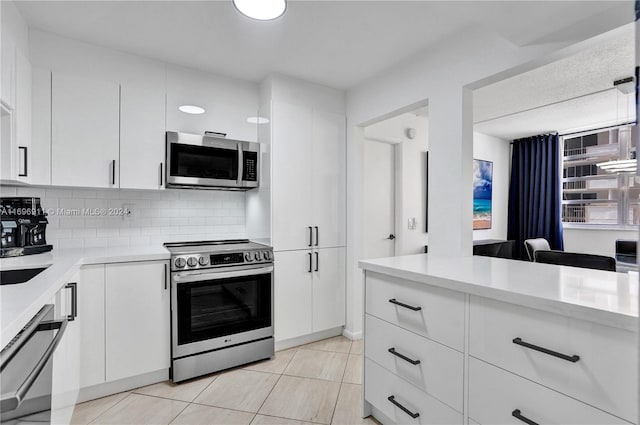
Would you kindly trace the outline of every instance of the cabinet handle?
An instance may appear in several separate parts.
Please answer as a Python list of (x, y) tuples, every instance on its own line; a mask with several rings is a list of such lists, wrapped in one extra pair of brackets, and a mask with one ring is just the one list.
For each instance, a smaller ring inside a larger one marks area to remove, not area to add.
[(309, 232), (309, 245), (307, 246), (312, 247), (313, 245), (313, 231), (312, 226), (308, 226)]
[(405, 413), (414, 419), (419, 417), (420, 415), (418, 412), (414, 413), (409, 410), (401, 404), (399, 402), (395, 401), (395, 395), (394, 397), (393, 395), (388, 397), (388, 400), (397, 407), (399, 408)]
[(308, 257), (309, 263), (308, 272), (311, 273), (312, 271), (312, 253), (308, 253)]
[(112, 160), (112, 173), (111, 184), (114, 185), (115, 185), (115, 177), (116, 159)]
[(163, 183), (163, 165), (162, 161), (159, 165), (159, 186), (162, 187)]
[(580, 356), (576, 355), (569, 356), (564, 354), (535, 345), (523, 341), (518, 337), (512, 340), (513, 343), (521, 346), (553, 356), (574, 363), (578, 362), (580, 360)]
[(19, 178), (20, 177), (27, 177), (28, 173), (28, 148), (25, 146), (19, 146), (18, 149), (24, 151), (23, 168), (24, 172), (22, 173), (18, 173)]
[(167, 265), (165, 262), (164, 267), (163, 275), (164, 285), (164, 289), (167, 290)]
[(397, 352), (394, 347), (388, 349), (388, 352), (412, 364), (413, 365), (418, 365), (422, 362), (419, 360), (413, 360)]
[(318, 226), (314, 226), (315, 232), (315, 237), (316, 235), (315, 242), (315, 246), (318, 246), (319, 242), (319, 230)]
[(418, 306), (419, 307), (412, 306), (398, 301), (394, 298), (395, 299), (390, 299), (389, 302), (396, 305), (409, 309), (413, 311), (420, 311), (422, 308)]
[(72, 307), (71, 305), (72, 310), (70, 315), (67, 316), (67, 320), (70, 321), (74, 321), (77, 316), (77, 306), (78, 302), (77, 295), (77, 283), (73, 282), (74, 283), (66, 283), (65, 288), (71, 289), (72, 303)]
[(540, 425), (534, 421), (533, 421), (522, 415), (520, 410), (519, 409), (515, 409), (512, 413), (512, 416), (529, 425)]
[(316, 264), (315, 271), (318, 272), (319, 270), (319, 254), (316, 250), (315, 254), (316, 260)]

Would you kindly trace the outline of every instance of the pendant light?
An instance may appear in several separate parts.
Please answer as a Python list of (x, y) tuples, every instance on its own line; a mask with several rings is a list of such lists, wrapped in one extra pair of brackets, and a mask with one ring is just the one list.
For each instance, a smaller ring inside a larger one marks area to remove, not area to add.
[(286, 0), (233, 0), (233, 3), (237, 10), (244, 15), (250, 18), (258, 20), (273, 20), (283, 15), (287, 7)]

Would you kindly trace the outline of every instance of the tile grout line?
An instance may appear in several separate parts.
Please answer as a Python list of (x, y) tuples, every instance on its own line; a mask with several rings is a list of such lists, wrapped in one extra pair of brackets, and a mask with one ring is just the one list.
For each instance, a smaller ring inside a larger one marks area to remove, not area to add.
[[(115, 403), (97, 416), (97, 417), (90, 421), (89, 424), (92, 424), (102, 416), (117, 405), (119, 404), (126, 399), (133, 393), (129, 391), (127, 391), (128, 394), (120, 400)], [(74, 406), (74, 410), (75, 412), (75, 408), (78, 405)], [(94, 401), (92, 400), (91, 400), (87, 402)], [(109, 396), (104, 396), (107, 397), (111, 397)], [(117, 393), (115, 394), (119, 394), (121, 393)]]

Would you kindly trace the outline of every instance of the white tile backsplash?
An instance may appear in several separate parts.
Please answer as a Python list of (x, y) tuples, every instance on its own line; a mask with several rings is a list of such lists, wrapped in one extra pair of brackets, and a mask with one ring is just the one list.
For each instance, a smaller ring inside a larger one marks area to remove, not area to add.
[[(79, 248), (157, 245), (166, 242), (178, 241), (246, 238), (245, 215), (245, 192), (186, 190), (173, 190), (151, 191), (106, 189), (88, 190), (57, 188), (23, 187), (1, 186), (1, 196), (28, 196), (41, 198), (42, 207), (48, 211), (47, 241), (56, 248)], [(124, 206), (132, 210), (130, 216), (110, 215), (109, 208), (120, 209)], [(100, 210), (99, 215), (90, 215), (89, 210)]]

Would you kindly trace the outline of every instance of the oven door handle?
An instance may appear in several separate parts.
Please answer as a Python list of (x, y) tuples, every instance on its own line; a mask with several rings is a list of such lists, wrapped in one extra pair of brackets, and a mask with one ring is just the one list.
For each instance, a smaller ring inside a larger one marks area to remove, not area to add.
[(172, 276), (175, 283), (187, 283), (208, 280), (215, 280), (245, 276), (249, 276), (272, 273), (274, 269), (272, 265), (268, 267), (259, 267), (251, 269), (245, 269), (236, 271), (222, 272), (216, 272), (194, 273), (186, 272), (176, 273)]

